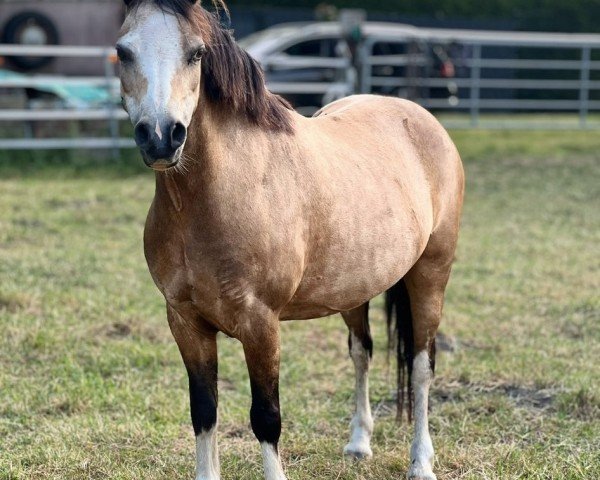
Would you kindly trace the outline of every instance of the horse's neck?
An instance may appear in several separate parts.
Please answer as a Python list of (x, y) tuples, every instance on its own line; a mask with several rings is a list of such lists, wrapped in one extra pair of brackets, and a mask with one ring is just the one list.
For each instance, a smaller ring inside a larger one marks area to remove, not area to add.
[(274, 156), (273, 151), (282, 149), (281, 138), (251, 124), (245, 119), (235, 115), (218, 106), (209, 106), (201, 101), (188, 130), (188, 138), (180, 166), (171, 171), (157, 173), (157, 188), (156, 193), (158, 201), (167, 201), (184, 206), (190, 202), (196, 203), (200, 201), (199, 195), (218, 195), (220, 190), (212, 188), (208, 188), (208, 184), (215, 185), (224, 182), (234, 182), (241, 178), (251, 182), (253, 177), (265, 169), (264, 165)]

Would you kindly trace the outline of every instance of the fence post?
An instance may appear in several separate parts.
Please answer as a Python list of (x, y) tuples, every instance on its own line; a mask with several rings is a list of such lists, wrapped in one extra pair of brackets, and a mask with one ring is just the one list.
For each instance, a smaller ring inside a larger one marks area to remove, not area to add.
[(357, 73), (354, 86), (353, 93), (357, 93), (363, 91), (361, 86), (362, 78), (361, 74), (364, 67), (362, 64), (362, 46), (364, 42), (364, 34), (363, 30), (367, 15), (365, 10), (361, 9), (340, 9), (339, 20), (341, 27), (343, 39), (345, 39), (351, 54), (351, 64)]
[(579, 99), (580, 103), (579, 110), (579, 118), (580, 128), (587, 128), (587, 120), (589, 109), (590, 70), (591, 64), (591, 50), (590, 46), (582, 46), (581, 57), (580, 86)]
[(480, 102), (480, 89), (481, 67), (481, 60), (482, 48), (480, 44), (475, 44), (473, 47), (473, 54), (471, 68), (470, 102), (471, 102), (470, 108), (471, 122), (471, 126), (475, 128), (479, 126)]
[(360, 77), (360, 89), (358, 93), (366, 94), (371, 93), (372, 88), (371, 79), (372, 72), (371, 57), (373, 46), (373, 41), (371, 38), (367, 38), (360, 46), (359, 50), (361, 70), (357, 72)]

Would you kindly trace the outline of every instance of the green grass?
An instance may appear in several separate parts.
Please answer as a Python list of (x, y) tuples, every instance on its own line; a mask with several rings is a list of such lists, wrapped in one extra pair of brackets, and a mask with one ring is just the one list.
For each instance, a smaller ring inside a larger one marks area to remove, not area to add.
[[(578, 113), (537, 112), (533, 113), (515, 113), (481, 112), (478, 116), (478, 126), (483, 129), (518, 130), (522, 129), (533, 130), (578, 130), (581, 125), (581, 119)], [(472, 118), (468, 111), (462, 112), (438, 112), (437, 117), (447, 126), (458, 129), (471, 128)], [(600, 115), (594, 112), (586, 115), (584, 126), (588, 129), (597, 131), (600, 127)]]
[[(193, 479), (194, 441), (189, 418), (186, 374), (166, 323), (163, 302), (147, 272), (142, 251), (142, 227), (153, 191), (153, 178), (134, 157), (122, 162), (69, 160), (65, 162), (25, 155), (12, 157), (0, 155), (0, 479)], [(431, 431), (437, 452), (436, 469), (439, 479), (600, 479), (600, 167), (600, 135), (583, 132), (457, 132), (452, 133), (465, 160), (468, 184), (461, 239), (441, 329), (448, 347), (439, 352), (437, 376), (432, 391)], [(371, 396), (377, 419), (373, 441), (374, 459), (361, 465), (343, 461), (341, 451), (348, 438), (353, 392), (353, 372), (346, 350), (346, 330), (340, 318), (283, 324), (282, 395), (283, 424), (282, 453), (290, 480), (321, 479), (402, 479), (407, 469), (411, 428), (394, 424), (391, 375), (385, 363), (385, 331), (380, 299), (371, 308), (376, 347)], [(249, 388), (241, 347), (236, 341), (220, 338), (220, 447), (224, 479), (261, 479), (260, 452), (248, 426)]]

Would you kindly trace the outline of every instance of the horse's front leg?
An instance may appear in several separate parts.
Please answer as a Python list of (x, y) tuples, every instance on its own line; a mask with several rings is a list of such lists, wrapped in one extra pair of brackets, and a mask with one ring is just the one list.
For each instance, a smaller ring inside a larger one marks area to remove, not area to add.
[(279, 400), (279, 371), (280, 355), (279, 322), (277, 316), (273, 315), (268, 318), (262, 317), (246, 321), (246, 330), (242, 336), (242, 341), (249, 373), (252, 395), (252, 404), (250, 413), (252, 429), (261, 446), (263, 457), (265, 480), (286, 480), (279, 455), (278, 446), (281, 430), (281, 422)]
[(184, 318), (168, 305), (167, 309), (170, 328), (177, 343), (187, 370), (189, 381), (190, 402), (192, 422), (196, 437), (196, 453), (197, 457), (196, 480), (220, 480), (220, 468), (217, 441), (217, 403), (218, 399), (217, 388), (217, 346), (216, 337), (217, 331), (200, 318)]

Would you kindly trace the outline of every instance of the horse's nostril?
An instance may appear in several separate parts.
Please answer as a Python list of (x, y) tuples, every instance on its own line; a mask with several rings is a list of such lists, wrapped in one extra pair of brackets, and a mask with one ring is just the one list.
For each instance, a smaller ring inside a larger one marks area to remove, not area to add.
[(186, 136), (186, 127), (178, 122), (173, 125), (171, 132), (171, 148), (175, 149), (179, 148), (185, 142)]
[(134, 132), (134, 137), (137, 145), (141, 148), (145, 148), (150, 144), (151, 136), (151, 130), (149, 124), (141, 122), (136, 125)]

